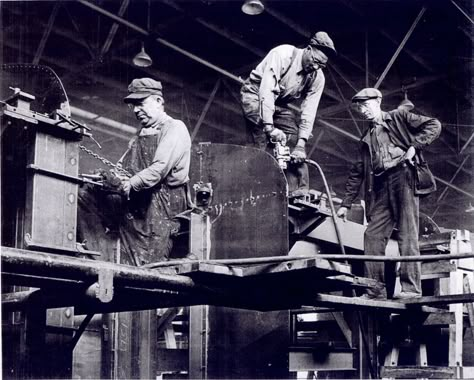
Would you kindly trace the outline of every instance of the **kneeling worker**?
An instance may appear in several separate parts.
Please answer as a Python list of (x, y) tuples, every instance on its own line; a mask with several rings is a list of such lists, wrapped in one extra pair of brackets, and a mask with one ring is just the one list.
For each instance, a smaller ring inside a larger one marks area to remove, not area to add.
[[(436, 189), (435, 182), (423, 158), (422, 150), (439, 136), (441, 129), (441, 123), (436, 119), (411, 113), (404, 109), (399, 109), (388, 112), (381, 111), (382, 92), (374, 88), (366, 88), (357, 93), (352, 99), (353, 106), (365, 120), (370, 121), (370, 126), (361, 139), (359, 157), (352, 166), (346, 185), (346, 192), (341, 206), (337, 213), (339, 217), (345, 217), (348, 210), (358, 194), (363, 182), (364, 188), (368, 226), (364, 236), (364, 251), (366, 255), (384, 255), (387, 243), (394, 229), (398, 229), (398, 243), (401, 256), (415, 256), (420, 254), (418, 241), (419, 221), (419, 195), (430, 193)], [(394, 297), (402, 299), (421, 297), (421, 262), (401, 262), (400, 272), (401, 292)], [(383, 283), (389, 278), (394, 278), (394, 273), (388, 273), (389, 265), (385, 266), (383, 262), (366, 262), (365, 268), (366, 276)], [(393, 284), (387, 284), (386, 288), (370, 290), (364, 297), (369, 298), (387, 298), (387, 289), (393, 289)]]

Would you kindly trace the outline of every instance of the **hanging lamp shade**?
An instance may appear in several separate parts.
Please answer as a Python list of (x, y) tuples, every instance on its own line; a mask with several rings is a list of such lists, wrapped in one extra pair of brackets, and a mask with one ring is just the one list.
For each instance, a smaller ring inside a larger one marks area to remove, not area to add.
[(144, 44), (142, 43), (141, 51), (133, 58), (133, 64), (139, 67), (148, 67), (152, 65), (152, 60), (150, 56), (146, 53), (144, 48)]
[(264, 7), (263, 3), (259, 0), (246, 0), (242, 6), (242, 12), (249, 15), (257, 15), (262, 13), (264, 9)]
[(405, 97), (402, 101), (398, 106), (397, 108), (402, 109), (406, 109), (404, 110), (410, 111), (415, 108), (414, 104), (409, 100), (407, 96), (407, 92), (405, 90)]

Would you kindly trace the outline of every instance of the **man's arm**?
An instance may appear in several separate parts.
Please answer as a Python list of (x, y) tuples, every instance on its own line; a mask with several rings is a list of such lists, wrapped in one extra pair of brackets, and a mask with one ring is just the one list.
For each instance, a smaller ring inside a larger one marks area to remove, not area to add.
[(441, 123), (437, 119), (425, 116), (419, 115), (404, 110), (400, 112), (405, 119), (408, 126), (412, 131), (414, 135), (414, 140), (412, 144), (414, 148), (421, 149), (426, 146), (430, 144), (440, 135), (441, 131)]
[(278, 83), (280, 79), (282, 67), (282, 59), (278, 53), (273, 50), (268, 55), (266, 58), (267, 63), (263, 72), (259, 90), (260, 112), (263, 124), (266, 125), (273, 125), (273, 115), (275, 111), (275, 101), (279, 94)]
[(360, 190), (360, 188), (364, 179), (364, 166), (362, 156), (362, 152), (360, 152), (357, 161), (352, 164), (346, 184), (345, 189), (345, 195), (342, 202), (341, 207), (346, 207), (344, 208), (350, 209)]
[(138, 191), (153, 187), (169, 174), (170, 172), (183, 157), (190, 152), (191, 142), (189, 134), (184, 124), (179, 121), (174, 121), (174, 125), (170, 126), (161, 140), (155, 153), (154, 160), (150, 166), (137, 173), (130, 179), (130, 183), (133, 190)]
[(307, 141), (312, 132), (315, 119), (320, 100), (324, 89), (325, 83), (325, 78), (324, 73), (320, 70), (317, 71), (317, 76), (308, 92), (303, 100), (301, 104), (301, 111), (299, 128), (298, 135), (299, 140)]

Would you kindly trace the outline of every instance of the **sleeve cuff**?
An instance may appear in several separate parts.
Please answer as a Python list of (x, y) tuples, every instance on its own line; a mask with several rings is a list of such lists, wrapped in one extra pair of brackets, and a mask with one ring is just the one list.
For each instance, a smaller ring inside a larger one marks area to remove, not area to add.
[(143, 186), (143, 182), (141, 178), (138, 175), (134, 175), (134, 176), (130, 178), (130, 184), (134, 191), (139, 191), (141, 190)]

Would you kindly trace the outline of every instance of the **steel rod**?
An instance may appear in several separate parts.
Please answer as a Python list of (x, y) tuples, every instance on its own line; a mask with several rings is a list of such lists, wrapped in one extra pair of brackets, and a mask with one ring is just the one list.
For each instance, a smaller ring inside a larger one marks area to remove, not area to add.
[[(440, 254), (413, 256), (406, 257), (394, 256), (386, 256), (347, 254), (324, 254), (309, 256), (274, 256), (257, 258), (237, 259), (196, 260), (192, 263), (214, 264), (241, 266), (256, 264), (277, 264), (283, 262), (289, 262), (299, 260), (321, 259), (339, 261), (363, 261), (386, 262), (414, 262), (418, 261), (425, 262), (431, 261), (450, 260), (469, 258), (474, 258), (474, 253), (466, 253), (464, 254)], [(190, 260), (174, 260), (170, 261), (145, 265), (146, 268), (156, 268), (190, 263)]]
[(111, 270), (114, 275), (114, 283), (119, 282), (125, 285), (132, 285), (150, 288), (158, 288), (174, 290), (187, 290), (200, 288), (191, 278), (185, 276), (164, 274), (148, 270), (141, 267), (134, 267), (126, 265), (94, 260), (50, 254), (42, 252), (24, 250), (7, 247), (2, 247), (1, 261), (2, 267), (2, 272), (7, 272), (20, 274), (43, 275), (47, 275), (53, 277), (96, 282), (100, 271), (103, 270)]
[[(239, 83), (243, 83), (242, 79), (227, 71), (207, 61), (184, 49), (183, 49), (164, 39), (159, 37), (154, 39), (159, 43), (172, 49), (213, 70), (218, 72), (223, 75)], [(94, 4), (88, 1), (84, 0), (77, 0), (82, 4), (116, 21), (116, 22), (126, 26), (145, 36), (149, 37), (150, 33), (146, 30)]]
[(399, 54), (404, 47), (421, 18), (425, 12), (427, 7), (423, 7), (420, 11), (418, 15), (402, 41), (396, 50), (394, 54), (390, 60), (382, 74), (380, 76), (377, 82), (374, 87), (378, 88), (385, 78), (385, 77), (398, 57)]

